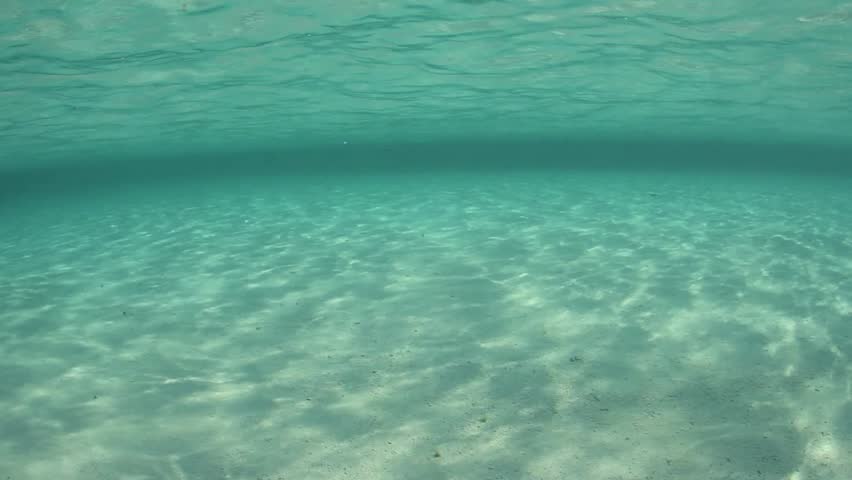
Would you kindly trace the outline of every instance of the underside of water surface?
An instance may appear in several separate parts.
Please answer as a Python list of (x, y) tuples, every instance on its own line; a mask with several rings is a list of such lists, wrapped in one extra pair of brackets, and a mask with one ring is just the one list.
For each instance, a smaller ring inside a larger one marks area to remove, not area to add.
[(852, 127), (852, 52), (849, 33), (852, 4), (829, 0), (745, 4), (735, 0), (701, 3), (672, 0), (637, 0), (589, 2), (559, 0), (491, 1), (301, 1), (136, 0), (124, 2), (8, 0), (0, 13), (0, 77), (2, 166), (32, 165), (37, 162), (119, 161), (124, 156), (156, 156), (178, 152), (204, 154), (263, 149), (277, 152), (311, 146), (481, 140), (574, 139), (664, 141), (729, 141), (764, 144), (787, 143), (849, 144)]

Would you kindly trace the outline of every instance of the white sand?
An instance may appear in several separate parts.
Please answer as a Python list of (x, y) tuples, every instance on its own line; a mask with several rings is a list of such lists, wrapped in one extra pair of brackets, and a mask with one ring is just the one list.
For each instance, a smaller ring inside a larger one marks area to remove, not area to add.
[(596, 174), (511, 176), (430, 176), (296, 180), (240, 186), (183, 187), (14, 211), (21, 227), (0, 232), (0, 478), (85, 480), (202, 479), (730, 479), (852, 479), (852, 405), (849, 356), (852, 350), (852, 230), (848, 184), (782, 179)]

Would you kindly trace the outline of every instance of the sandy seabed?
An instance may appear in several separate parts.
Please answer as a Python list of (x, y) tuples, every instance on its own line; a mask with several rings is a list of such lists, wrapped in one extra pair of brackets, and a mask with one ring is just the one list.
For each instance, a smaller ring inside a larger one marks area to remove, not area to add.
[(3, 205), (0, 218), (0, 478), (12, 480), (354, 479), (846, 480), (852, 476), (852, 182), (839, 179), (607, 172), (477, 173), (315, 177), (162, 185)]

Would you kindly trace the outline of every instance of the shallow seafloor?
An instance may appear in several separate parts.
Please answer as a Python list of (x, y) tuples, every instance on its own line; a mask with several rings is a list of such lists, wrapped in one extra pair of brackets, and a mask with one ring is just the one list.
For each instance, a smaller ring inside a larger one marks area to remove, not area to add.
[(6, 479), (124, 480), (163, 479), (657, 479), (847, 479), (852, 471), (852, 405), (849, 358), (852, 353), (852, 216), (849, 205), (850, 180), (788, 176), (570, 171), (518, 171), (500, 174), (451, 172), (409, 175), (319, 176), (160, 184), (60, 198), (23, 199), (0, 210), (0, 352), (0, 471)]

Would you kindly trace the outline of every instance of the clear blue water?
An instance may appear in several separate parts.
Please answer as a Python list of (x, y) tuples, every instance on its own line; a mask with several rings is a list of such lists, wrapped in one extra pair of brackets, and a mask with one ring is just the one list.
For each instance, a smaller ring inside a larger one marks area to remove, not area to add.
[(235, 151), (263, 148), (274, 150), (314, 145), (509, 138), (574, 137), (704, 140), (708, 139), (771, 143), (782, 141), (850, 144), (852, 125), (852, 57), (849, 33), (852, 5), (838, 0), (817, 0), (746, 4), (733, 0), (702, 4), (673, 0), (626, 0), (587, 2), (558, 0), (490, 1), (445, 0), (428, 2), (370, 0), (346, 4), (328, 0), (306, 1), (132, 0), (120, 4), (91, 0), (8, 0), (0, 13), (0, 91), (3, 164), (117, 159), (123, 155)]
[(589, 3), (564, 1), (308, 2), (125, 1), (7, 1), (0, 12), (0, 413), (0, 480), (360, 479), (837, 480), (852, 478), (852, 110), (852, 4), (829, 1), (742, 4), (643, 0)]

